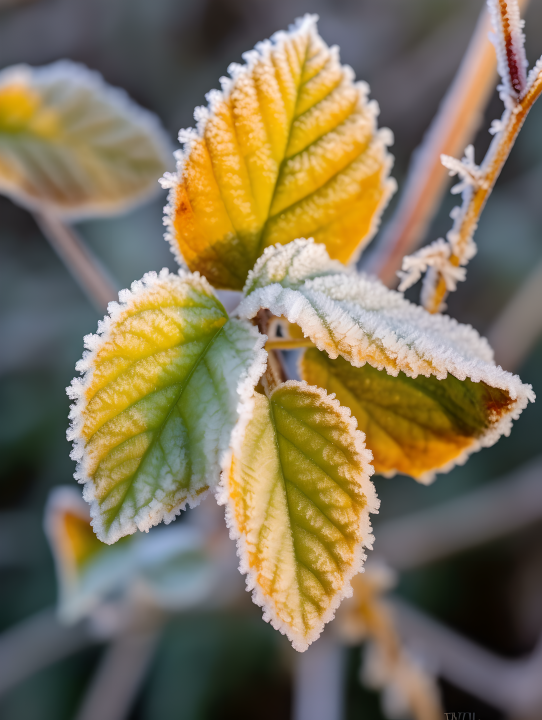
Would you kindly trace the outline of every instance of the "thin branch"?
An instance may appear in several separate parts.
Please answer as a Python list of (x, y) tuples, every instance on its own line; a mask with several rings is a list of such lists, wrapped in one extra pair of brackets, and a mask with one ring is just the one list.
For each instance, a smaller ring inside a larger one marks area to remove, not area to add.
[(504, 712), (540, 717), (542, 709), (542, 638), (530, 657), (514, 660), (502, 658), (479, 646), (400, 600), (393, 599), (393, 608), (399, 624), (401, 634), (408, 646), (434, 668), (437, 673), (458, 687)]
[(328, 630), (314, 643), (304, 652), (297, 655), (294, 674), (294, 688), (292, 720), (343, 720), (344, 692), (343, 684), (345, 660), (345, 650), (333, 634)]
[(542, 456), (511, 474), (484, 487), (438, 506), (377, 525), (375, 529), (376, 542), (373, 554), (376, 558), (381, 557), (393, 568), (401, 571), (413, 569), (445, 558), (488, 542), (498, 539), (542, 520)]
[[(518, 91), (522, 84), (518, 68), (522, 63), (522, 35), (519, 24), (519, 13), (516, 0), (488, 0), (494, 16), (499, 16), (501, 21), (497, 31), (496, 47), (500, 70), (504, 73), (501, 97), (506, 105), (502, 119), (494, 124), (495, 136), (481, 166), (477, 167), (469, 147), (461, 164), (452, 158), (443, 157), (443, 162), (453, 173), (461, 176), (461, 182), (456, 190), (461, 189), (463, 196), (462, 207), (453, 210), (454, 224), (447, 236), (450, 252), (445, 264), (451, 268), (458, 268), (467, 264), (475, 253), (475, 247), (472, 239), (478, 224), (479, 218), (506, 161), (529, 111), (542, 92), (542, 66), (537, 65), (529, 77), (525, 92), (520, 95)], [(447, 278), (439, 267), (431, 267), (425, 281), (422, 297), (423, 304), (429, 312), (435, 313), (440, 311), (448, 293), (452, 288)], [(520, 32), (520, 39), (515, 37)]]
[(370, 270), (381, 278), (388, 286), (394, 282), (403, 257), (417, 247), (423, 239), (445, 193), (448, 181), (447, 173), (440, 163), (440, 155), (444, 153), (454, 155), (460, 153), (474, 135), (481, 121), (482, 113), (494, 87), (496, 75), (496, 63), (494, 50), (488, 38), (490, 23), (488, 13), (484, 7), (464, 58), (452, 83), (421, 145), (414, 153), (399, 204), (394, 215), (381, 235), (375, 255), (371, 259)]
[[(442, 154), (454, 156), (460, 154), (473, 137), (479, 126), (486, 106), (495, 85), (497, 63), (494, 48), (488, 37), (491, 26), (488, 12), (484, 7), (462, 63), (420, 147), (414, 154), (400, 202), (394, 215), (382, 234), (375, 254), (371, 260), (369, 270), (379, 276), (386, 284), (391, 285), (395, 280), (396, 271), (400, 268), (403, 256), (413, 251), (422, 241), (445, 193), (448, 181), (447, 173), (439, 160)], [(519, 0), (520, 9), (526, 9), (529, 0)]]
[(542, 261), (522, 285), (494, 322), (486, 336), (494, 350), (496, 362), (509, 371), (515, 370), (527, 356), (537, 340), (542, 334)]
[(295, 339), (273, 338), (275, 339), (269, 340), (265, 343), (265, 348), (267, 351), (274, 350), (292, 350), (310, 347), (315, 347), (314, 343), (309, 338)]
[(123, 633), (113, 640), (107, 649), (76, 716), (76, 720), (125, 720), (133, 705), (154, 654), (162, 626), (161, 618), (155, 617), (154, 622), (147, 620), (144, 625)]
[[(266, 370), (260, 381), (265, 391), (268, 395), (277, 387), (288, 379), (287, 371), (282, 360), (281, 353), (275, 349), (269, 349)], [(271, 323), (274, 318), (268, 309), (262, 309), (257, 314), (253, 321), (257, 326), (261, 333), (269, 337)], [(272, 343), (275, 339), (276, 338), (272, 338)]]
[(73, 228), (63, 223), (63, 221), (54, 214), (46, 211), (34, 212), (36, 221), (44, 235), (95, 308), (101, 313), (105, 312), (110, 301), (117, 299), (118, 292), (100, 263), (93, 255)]
[(0, 696), (24, 680), (48, 666), (79, 651), (90, 644), (97, 642), (87, 631), (83, 624), (67, 627), (58, 622), (55, 608), (47, 608), (3, 632), (0, 638)]
[(344, 601), (336, 621), (338, 631), (348, 644), (366, 642), (364, 660), (360, 678), (365, 685), (382, 693), (382, 703), (385, 714), (389, 702), (392, 698), (404, 708), (404, 714), (415, 720), (442, 720), (443, 711), (435, 678), (420, 664), (419, 659), (407, 651), (398, 632), (396, 618), (386, 594), (396, 583), (396, 574), (386, 566), (379, 563), (369, 562), (365, 568), (365, 572), (356, 576), (352, 581), (353, 595)]

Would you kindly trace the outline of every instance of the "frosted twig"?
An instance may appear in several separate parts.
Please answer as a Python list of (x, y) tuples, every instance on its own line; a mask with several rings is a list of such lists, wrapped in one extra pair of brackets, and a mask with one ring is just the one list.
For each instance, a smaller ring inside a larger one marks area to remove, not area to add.
[[(496, 33), (495, 43), (499, 68), (503, 82), (500, 89), (505, 106), (504, 113), (500, 121), (492, 126), (494, 138), (480, 168), (476, 166), (469, 150), (463, 162), (444, 160), (445, 165), (461, 175), (462, 206), (453, 210), (454, 225), (446, 236), (451, 248), (449, 263), (455, 267), (465, 266), (475, 253), (473, 238), (482, 211), (529, 111), (542, 91), (542, 64), (540, 60), (524, 83), (525, 62), (523, 47), (523, 36), (517, 0), (487, 0), (494, 21)], [(425, 277), (422, 301), (427, 310), (434, 313), (441, 310), (449, 289), (446, 276), (433, 267)]]
[(513, 108), (525, 91), (527, 79), (526, 75), (527, 61), (524, 46), (525, 40), (523, 30), (524, 23), (521, 19), (517, 0), (488, 0), (487, 4), (491, 16), (494, 32), (492, 39), (497, 53), (498, 70), (503, 82), (500, 88), (501, 96), (505, 106)]
[[(445, 154), (455, 156), (461, 152), (474, 135), (481, 121), (483, 111), (494, 87), (496, 72), (496, 62), (494, 49), (488, 39), (490, 24), (488, 13), (484, 7), (463, 61), (420, 147), (413, 156), (404, 190), (395, 214), (381, 235), (376, 252), (370, 264), (370, 271), (376, 274), (388, 285), (392, 283), (403, 256), (412, 251), (422, 240), (445, 192), (447, 181), (447, 174), (440, 162), (440, 155)], [(524, 10), (529, 0), (519, 0), (520, 7)]]
[(494, 707), (517, 716), (539, 718), (542, 708), (542, 637), (531, 656), (515, 660), (500, 657), (481, 647), (400, 600), (393, 599), (393, 608), (397, 618), (401, 635), (407, 644), (435, 668), (438, 674), (457, 686)]
[(457, 282), (465, 279), (465, 269), (456, 267), (451, 264), (449, 260), (451, 253), (451, 247), (444, 239), (440, 238), (439, 239), (421, 249), (412, 255), (404, 257), (403, 270), (397, 273), (401, 280), (398, 290), (403, 291), (414, 285), (429, 268), (433, 268), (439, 272), (446, 280), (448, 290), (455, 290)]
[(44, 235), (95, 308), (101, 313), (106, 311), (108, 303), (117, 299), (118, 292), (99, 263), (73, 228), (67, 225), (54, 214), (46, 211), (40, 211), (33, 214)]
[(542, 334), (542, 261), (523, 284), (491, 326), (487, 335), (488, 340), (494, 349), (496, 362), (508, 370), (515, 370), (526, 357), (534, 344)]
[(347, 643), (367, 641), (361, 678), (365, 685), (382, 691), (383, 713), (389, 717), (411, 717), (415, 720), (440, 720), (443, 716), (437, 685), (432, 677), (405, 648), (397, 631), (393, 609), (384, 595), (395, 583), (395, 574), (385, 566), (369, 562), (364, 573), (357, 575), (352, 584), (354, 591), (353, 597), (345, 601), (338, 618), (338, 628)]

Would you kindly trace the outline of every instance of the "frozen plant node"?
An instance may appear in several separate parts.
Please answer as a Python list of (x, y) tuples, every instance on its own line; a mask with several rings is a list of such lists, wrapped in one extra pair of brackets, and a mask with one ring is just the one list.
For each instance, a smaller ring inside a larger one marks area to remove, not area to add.
[(453, 265), (450, 261), (452, 250), (450, 243), (440, 237), (432, 243), (413, 254), (403, 259), (402, 270), (397, 273), (401, 280), (398, 290), (403, 292), (415, 284), (430, 267), (438, 271), (444, 279), (448, 291), (455, 291), (458, 281), (464, 281), (466, 276), (465, 268)]

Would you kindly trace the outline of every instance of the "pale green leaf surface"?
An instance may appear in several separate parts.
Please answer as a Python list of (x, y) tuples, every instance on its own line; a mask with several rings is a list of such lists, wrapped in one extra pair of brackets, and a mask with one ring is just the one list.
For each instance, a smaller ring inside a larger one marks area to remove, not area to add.
[(98, 74), (67, 60), (36, 69), (22, 64), (0, 72), (0, 190), (18, 202), (33, 209), (49, 209), (69, 219), (117, 213), (158, 192), (158, 180), (171, 163), (171, 145), (157, 118), (137, 105), (122, 91), (108, 86)]
[(157, 529), (148, 535), (137, 534), (124, 539), (112, 547), (100, 542), (93, 531), (88, 507), (75, 487), (59, 486), (50, 493), (45, 512), (45, 529), (55, 561), (59, 591), (58, 610), (60, 619), (67, 624), (76, 622), (93, 613), (101, 604), (113, 597), (120, 601), (136, 588), (140, 598), (145, 596), (148, 602), (163, 609), (181, 610), (198, 605), (208, 599), (216, 588), (218, 576), (212, 561), (205, 549), (204, 540), (196, 529), (186, 524)]
[(231, 432), (238, 418), (238, 405), (246, 393), (251, 393), (265, 367), (264, 339), (252, 325), (240, 320), (231, 320), (205, 280), (197, 275), (171, 275), (164, 269), (160, 274), (150, 273), (119, 295), (120, 304), (109, 304), (110, 314), (99, 326), (99, 335), (85, 337), (87, 352), (76, 368), (85, 376), (74, 380), (67, 392), (76, 402), (71, 411), (72, 426), (67, 436), (74, 441), (73, 458), (79, 461), (76, 478), (85, 484), (84, 497), (90, 503), (94, 529), (102, 541), (112, 543), (124, 535), (149, 528), (163, 520), (170, 522), (186, 504), (197, 505), (203, 494), (218, 481), (222, 457), (229, 445)]
[(247, 406), (246, 416), (235, 431), (232, 456), (224, 471), (220, 499), (226, 506), (226, 515), (232, 536), (237, 539), (242, 572), (247, 573), (247, 588), (253, 591), (253, 600), (264, 608), (264, 619), (289, 637), (295, 649), (302, 651), (319, 636), (325, 623), (331, 620), (341, 600), (351, 592), (350, 579), (360, 570), (364, 558), (363, 547), (370, 547), (372, 541), (369, 513), (378, 511), (378, 502), (370, 476), (373, 472), (370, 452), (365, 449), (363, 434), (358, 431), (349, 411), (319, 388), (298, 382), (290, 381), (274, 389), (269, 398), (257, 392)]
[[(378, 468), (387, 472), (399, 470), (426, 481), (432, 478), (436, 469), (446, 470), (480, 447), (493, 445), (502, 435), (508, 435), (513, 421), (535, 396), (530, 385), (523, 384), (520, 378), (495, 365), (490, 345), (470, 326), (460, 324), (448, 316), (431, 314), (406, 300), (402, 294), (388, 289), (376, 279), (344, 272), (338, 274), (335, 263), (326, 258), (324, 248), (306, 240), (297, 240), (292, 244), (267, 249), (250, 274), (245, 289), (246, 296), (237, 310), (240, 317), (251, 318), (263, 307), (299, 327), (303, 335), (333, 360), (341, 356), (356, 369), (366, 364), (393, 377), (385, 378), (367, 370), (363, 373), (348, 372), (348, 377), (366, 378), (355, 383), (354, 397), (361, 403), (378, 378), (379, 402), (388, 407), (394, 405), (398, 411), (402, 401), (409, 404), (417, 397), (420, 419), (429, 412), (429, 407), (441, 409), (463, 396), (454, 412), (467, 415), (462, 422), (468, 433), (458, 432), (443, 449), (436, 435), (421, 435), (415, 422), (396, 436), (401, 436), (400, 448), (391, 448), (391, 434), (385, 443), (390, 451), (386, 461), (373, 447), (376, 429), (375, 417), (358, 411), (356, 415), (360, 428), (367, 433), (369, 448), (374, 449)], [(330, 392), (337, 392), (343, 403), (349, 405), (354, 399), (341, 395), (335, 386), (335, 376), (321, 372), (322, 358), (317, 372), (313, 362), (310, 374), (306, 362), (302, 369), (310, 383), (321, 383)], [(399, 461), (402, 451), (410, 455), (422, 454), (413, 462)], [(339, 362), (327, 368), (344, 368)], [(431, 423), (428, 415), (422, 423)]]

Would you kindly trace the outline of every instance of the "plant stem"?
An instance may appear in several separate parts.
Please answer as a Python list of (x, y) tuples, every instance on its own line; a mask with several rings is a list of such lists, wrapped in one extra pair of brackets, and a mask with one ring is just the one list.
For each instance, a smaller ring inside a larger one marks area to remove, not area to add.
[(315, 347), (314, 343), (309, 338), (295, 339), (275, 338), (266, 342), (265, 347), (266, 351), (275, 350), (292, 350), (310, 347)]
[(394, 215), (382, 233), (376, 255), (372, 261), (370, 269), (387, 285), (393, 284), (404, 255), (408, 254), (421, 243), (445, 193), (449, 175), (440, 162), (440, 155), (444, 153), (454, 156), (463, 151), (477, 129), (485, 106), (495, 85), (496, 71), (496, 62), (494, 49), (487, 36), (490, 26), (488, 13), (484, 7), (463, 61), (435, 117), (420, 146), (413, 155), (403, 193)]
[[(389, 285), (393, 284), (404, 255), (408, 254), (421, 243), (445, 193), (449, 175), (440, 160), (441, 153), (454, 156), (460, 155), (478, 129), (484, 109), (494, 88), (497, 66), (494, 48), (488, 38), (490, 23), (488, 12), (484, 7), (461, 65), (422, 143), (413, 156), (402, 197), (393, 217), (383, 232), (375, 256), (371, 259), (369, 269)], [(530, 0), (519, 0), (520, 7), (524, 9)]]
[[(284, 382), (288, 380), (288, 376), (279, 352), (273, 349), (269, 349), (266, 342), (266, 349), (268, 349), (268, 355), (267, 366), (264, 374), (261, 379), (262, 386), (268, 396), (277, 387)], [(263, 335), (268, 335), (271, 321), (273, 317), (269, 310), (263, 308), (257, 314), (253, 321)]]
[(542, 638), (540, 638), (535, 649), (530, 656), (513, 659), (498, 656), (436, 621), (399, 599), (393, 599), (393, 608), (398, 621), (400, 632), (408, 647), (432, 666), (438, 669), (439, 674), (461, 689), (502, 711), (509, 717), (540, 718), (542, 709)]
[(328, 630), (303, 653), (299, 654), (296, 658), (296, 665), (294, 679), (294, 690), (292, 720), (343, 720), (344, 690), (343, 684), (345, 657), (345, 651), (336, 637)]
[(92, 304), (100, 313), (104, 313), (110, 301), (117, 299), (117, 290), (98, 261), (93, 255), (73, 228), (67, 225), (53, 213), (43, 210), (33, 214), (44, 235)]
[(0, 696), (44, 668), (60, 660), (73, 654), (97, 641), (89, 635), (84, 624), (68, 627), (61, 625), (57, 620), (55, 608), (47, 608), (11, 627), (0, 635), (0, 691)]
[[(462, 210), (458, 226), (454, 228), (454, 251), (450, 257), (450, 263), (456, 267), (464, 264), (467, 250), (478, 224), (479, 218), (514, 144), (528, 113), (542, 92), (542, 70), (519, 102), (512, 108), (506, 110), (502, 120), (503, 128), (494, 138), (481, 166), (482, 175), (471, 195), (466, 205)], [(439, 311), (447, 294), (446, 282), (440, 273), (439, 277), (432, 292), (425, 303), (426, 309), (430, 312), (435, 313)]]
[(142, 683), (155, 650), (162, 626), (161, 622), (156, 621), (141, 628), (134, 628), (114, 639), (107, 649), (92, 681), (77, 715), (76, 720), (123, 720), (128, 716)]

